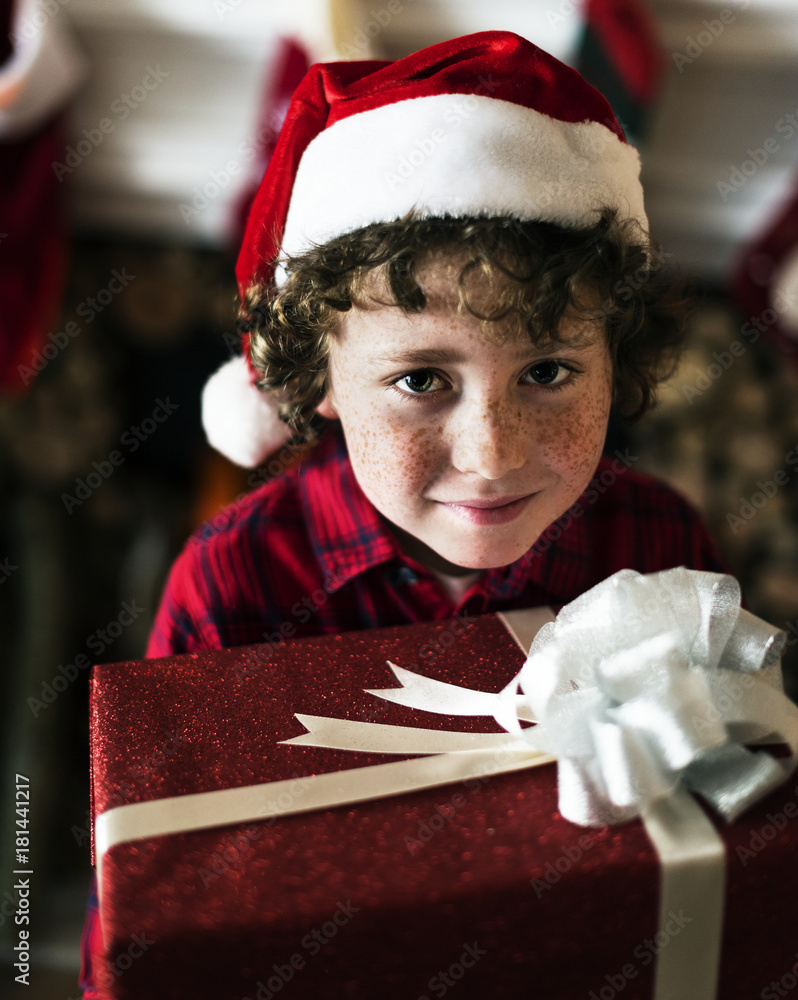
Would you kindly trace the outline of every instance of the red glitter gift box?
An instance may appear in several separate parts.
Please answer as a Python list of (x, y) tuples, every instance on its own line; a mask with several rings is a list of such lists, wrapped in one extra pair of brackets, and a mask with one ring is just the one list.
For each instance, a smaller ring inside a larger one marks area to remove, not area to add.
[[(456, 990), (455, 1000), (536, 996), (554, 1000), (652, 1000), (657, 958), (696, 916), (678, 909), (659, 921), (660, 862), (641, 822), (594, 830), (573, 826), (557, 812), (556, 766), (548, 765), (327, 810), (136, 839), (109, 848), (102, 862), (101, 911), (107, 966), (97, 970), (105, 998), (260, 1000), (292, 997), (423, 1000)], [(280, 744), (304, 731), (294, 712), (433, 729), (495, 732), (494, 720), (433, 715), (375, 699), (363, 690), (396, 686), (388, 661), (455, 684), (498, 692), (523, 665), (524, 656), (501, 616), (490, 615), (469, 624), (440, 622), (299, 640), (280, 648), (250, 647), (95, 667), (92, 682), (92, 791), (95, 816), (122, 805), (282, 781), (279, 795), (302, 804), (303, 777), (392, 762), (397, 757)], [(798, 884), (795, 852), (798, 829), (795, 784), (793, 780), (730, 827), (716, 823), (726, 845), (727, 882), (719, 998), (763, 997), (790, 977), (798, 949), (798, 921), (791, 911)]]

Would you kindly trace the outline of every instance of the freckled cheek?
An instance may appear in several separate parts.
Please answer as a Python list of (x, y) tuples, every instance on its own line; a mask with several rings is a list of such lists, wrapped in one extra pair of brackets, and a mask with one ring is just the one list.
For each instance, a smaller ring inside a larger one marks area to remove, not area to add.
[(365, 414), (363, 421), (349, 438), (349, 448), (355, 469), (360, 479), (379, 489), (389, 490), (394, 495), (418, 494), (428, 480), (433, 457), (432, 436), (427, 428), (407, 427), (400, 422), (377, 419), (375, 414)]
[(593, 473), (601, 452), (605, 437), (611, 399), (610, 387), (608, 382), (597, 385), (591, 393), (586, 394), (574, 405), (555, 413), (547, 413), (547, 418), (538, 421), (539, 427), (536, 439), (545, 462), (565, 479), (576, 482)]
[(592, 421), (588, 418), (574, 422), (568, 429), (568, 439), (570, 444), (563, 456), (563, 467), (572, 478), (577, 479), (592, 473), (599, 458), (606, 431), (606, 422)]
[(385, 433), (377, 420), (377, 410), (372, 404), (359, 398), (354, 394), (343, 391), (336, 394), (335, 404), (344, 433), (351, 462), (358, 478), (362, 482), (366, 481), (379, 485), (386, 481), (390, 470), (390, 464), (386, 459)]
[(381, 452), (379, 438), (369, 431), (362, 430), (355, 435), (349, 435), (347, 443), (351, 461), (356, 472), (359, 477), (366, 476), (370, 481), (380, 484), (386, 479), (388, 468), (388, 463), (384, 461)]
[(584, 398), (583, 405), (574, 415), (570, 433), (572, 444), (569, 457), (574, 478), (592, 474), (601, 452), (605, 438), (611, 402), (611, 385), (609, 374), (606, 379), (596, 386), (593, 392)]

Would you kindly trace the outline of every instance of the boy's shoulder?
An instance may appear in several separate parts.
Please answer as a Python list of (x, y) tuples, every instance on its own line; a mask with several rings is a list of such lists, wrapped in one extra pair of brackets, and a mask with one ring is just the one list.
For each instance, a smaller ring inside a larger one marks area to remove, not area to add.
[[(292, 605), (325, 584), (330, 572), (337, 519), (331, 512), (336, 505), (336, 492), (343, 498), (351, 469), (343, 443), (326, 436), (297, 463), (234, 501), (205, 522), (192, 534), (173, 564), (167, 580), (147, 654), (164, 655), (199, 648), (216, 648), (258, 642), (268, 624), (289, 618)], [(344, 509), (345, 499), (338, 500), (338, 510)]]
[(189, 545), (206, 545), (234, 543), (241, 534), (249, 536), (260, 528), (272, 527), (276, 532), (305, 525), (310, 531), (314, 510), (322, 499), (331, 504), (335, 492), (340, 493), (350, 467), (345, 446), (340, 437), (331, 434), (326, 436), (305, 453), (289, 444), (248, 478), (249, 489), (200, 525), (190, 538)]
[(591, 480), (581, 499), (589, 504), (606, 495), (612, 504), (627, 502), (639, 505), (646, 510), (659, 508), (664, 513), (671, 511), (681, 511), (697, 518), (701, 517), (690, 501), (675, 487), (657, 475), (646, 471), (640, 467), (641, 458), (628, 446), (603, 455)]
[(729, 572), (696, 507), (673, 486), (639, 468), (639, 457), (629, 449), (620, 449), (612, 454), (603, 456), (591, 481), (572, 511), (577, 520), (583, 519), (590, 543), (599, 563), (633, 567), (642, 572), (653, 572), (676, 565), (719, 572)]
[(656, 475), (648, 472), (641, 468), (641, 456), (637, 454), (629, 447), (617, 448), (612, 452), (603, 454), (600, 460), (595, 473), (585, 491), (585, 495), (604, 494), (611, 488), (618, 494), (661, 496), (665, 501), (669, 499), (675, 502), (688, 502), (674, 488)]

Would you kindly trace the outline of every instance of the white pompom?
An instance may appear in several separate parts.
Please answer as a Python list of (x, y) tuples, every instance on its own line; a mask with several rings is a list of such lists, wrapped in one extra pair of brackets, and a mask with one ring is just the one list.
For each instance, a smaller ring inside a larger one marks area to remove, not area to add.
[(775, 310), (779, 315), (779, 322), (782, 328), (792, 337), (798, 339), (798, 248), (794, 248), (783, 261), (773, 278), (770, 297)]
[[(66, 106), (89, 74), (90, 63), (76, 41), (69, 24), (64, 17), (56, 18), (57, 6), (44, 0), (29, 0), (25, 2), (13, 4), (9, 36), (13, 46), (11, 53), (4, 63), (0, 75), (0, 135), (3, 141), (23, 138), (38, 129), (59, 110)], [(64, 172), (71, 172), (69, 167), (54, 162), (53, 167), (62, 166)], [(64, 177), (55, 170), (59, 181)]]
[(222, 454), (236, 464), (248, 468), (255, 467), (287, 441), (292, 432), (279, 418), (276, 404), (269, 394), (258, 389), (250, 380), (250, 373), (245, 357), (238, 356), (225, 363), (207, 382), (202, 393), (202, 421), (209, 443)]

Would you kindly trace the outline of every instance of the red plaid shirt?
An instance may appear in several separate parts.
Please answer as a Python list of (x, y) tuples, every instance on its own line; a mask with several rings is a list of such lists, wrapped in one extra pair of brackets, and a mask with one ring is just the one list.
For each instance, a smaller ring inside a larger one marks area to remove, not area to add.
[[(527, 554), (509, 566), (484, 571), (456, 604), (429, 570), (403, 554), (385, 522), (357, 485), (341, 435), (330, 431), (298, 467), (267, 483), (211, 521), (190, 539), (170, 574), (146, 655), (154, 657), (202, 649), (266, 643), (275, 645), (298, 637), (433, 620), (541, 605), (561, 607), (619, 569), (630, 567), (644, 573), (678, 566), (722, 572), (726, 570), (696, 512), (666, 485), (631, 469), (636, 457), (624, 452), (602, 458), (593, 480), (577, 503), (552, 525)], [(95, 895), (92, 891), (83, 942), (82, 984), (86, 998), (98, 997), (94, 984), (102, 981), (103, 957)]]

